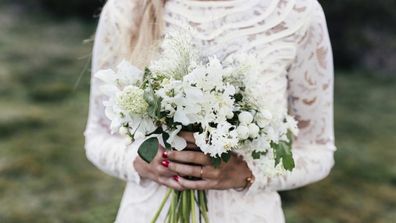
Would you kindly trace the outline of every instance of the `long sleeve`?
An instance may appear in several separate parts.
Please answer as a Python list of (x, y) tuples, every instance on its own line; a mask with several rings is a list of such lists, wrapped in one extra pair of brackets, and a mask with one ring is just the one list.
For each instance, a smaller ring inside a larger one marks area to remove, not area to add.
[[(85, 133), (85, 147), (87, 158), (97, 167), (107, 174), (114, 176), (126, 181), (130, 181), (140, 183), (140, 178), (133, 166), (133, 161), (137, 155), (136, 148), (138, 141), (131, 143), (125, 138), (115, 134), (110, 134), (109, 125), (109, 121), (104, 114), (103, 97), (98, 93), (99, 83), (97, 79), (91, 76), (91, 85), (89, 115)], [(103, 8), (96, 33), (93, 52), (92, 67), (92, 74), (101, 69), (114, 68), (120, 60), (127, 57), (128, 51), (128, 45), (133, 31), (134, 21), (131, 15), (133, 11), (133, 1), (113, 0), (109, 0)], [(128, 16), (131, 19), (127, 20)]]
[(292, 149), (296, 166), (293, 171), (284, 176), (268, 177), (255, 174), (261, 172), (254, 169), (260, 166), (254, 164), (255, 160), (250, 166), (257, 180), (249, 190), (267, 190), (274, 191), (287, 190), (300, 187), (320, 180), (326, 177), (329, 173), (334, 164), (333, 154), (336, 149), (334, 144), (333, 121), (333, 65), (332, 52), (325, 18), (322, 7), (315, 1), (313, 13), (303, 37), (299, 40), (295, 59), (287, 75), (288, 81), (288, 91), (289, 113), (295, 117), (298, 121), (299, 133), (293, 142)]

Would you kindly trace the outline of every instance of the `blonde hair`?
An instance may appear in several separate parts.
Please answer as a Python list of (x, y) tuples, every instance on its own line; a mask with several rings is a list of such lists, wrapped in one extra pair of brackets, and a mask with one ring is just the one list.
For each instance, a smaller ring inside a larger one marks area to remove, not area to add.
[(157, 48), (159, 42), (161, 38), (164, 26), (163, 16), (164, 6), (166, 0), (144, 0), (144, 3), (142, 7), (143, 11), (143, 14), (141, 14), (140, 21), (137, 28), (136, 33), (133, 34), (131, 40), (131, 50), (130, 59), (135, 65), (139, 67), (143, 67), (147, 65), (154, 54)]

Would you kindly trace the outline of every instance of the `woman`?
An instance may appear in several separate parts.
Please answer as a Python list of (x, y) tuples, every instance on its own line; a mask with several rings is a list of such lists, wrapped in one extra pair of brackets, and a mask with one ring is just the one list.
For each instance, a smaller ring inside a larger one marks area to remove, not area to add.
[[(92, 78), (90, 111), (86, 132), (86, 156), (99, 168), (109, 174), (128, 181), (117, 217), (116, 222), (149, 222), (160, 203), (168, 187), (180, 190), (189, 189), (197, 189), (208, 190), (209, 219), (213, 222), (263, 222), (274, 223), (285, 222), (280, 199), (277, 191), (297, 188), (322, 179), (327, 176), (333, 165), (333, 154), (335, 150), (333, 131), (333, 73), (332, 54), (325, 20), (322, 8), (316, 0), (169, 0), (164, 2), (160, 0), (109, 0), (103, 9), (96, 35), (93, 56), (93, 73), (99, 69), (112, 68), (125, 58), (129, 58), (132, 63), (141, 67), (150, 60), (152, 45), (165, 33), (171, 29), (192, 26), (185, 32), (192, 32), (194, 44), (203, 49), (204, 56), (215, 55), (221, 59), (234, 52), (253, 52), (258, 54), (261, 62), (262, 76), (268, 84), (262, 88), (277, 103), (281, 103), (289, 107), (289, 112), (298, 119), (300, 132), (293, 142), (293, 153), (296, 164), (296, 168), (286, 176), (270, 178), (261, 173), (262, 163), (242, 154), (233, 156), (231, 161), (217, 169), (212, 167), (207, 157), (201, 153), (185, 151), (165, 153), (161, 147), (154, 161), (148, 164), (141, 160), (136, 154), (140, 140), (129, 144), (126, 139), (109, 133), (109, 122), (105, 116), (97, 81)], [(189, 143), (189, 147), (194, 147), (194, 140), (190, 133), (181, 133)], [(198, 181), (190, 181), (178, 176), (190, 176), (203, 177)], [(165, 210), (160, 217), (160, 223), (165, 216)], [(180, 164), (186, 161), (197, 165)]]

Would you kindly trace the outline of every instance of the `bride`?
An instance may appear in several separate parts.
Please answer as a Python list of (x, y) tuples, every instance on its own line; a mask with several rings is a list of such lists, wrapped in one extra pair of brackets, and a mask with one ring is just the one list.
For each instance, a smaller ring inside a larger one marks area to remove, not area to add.
[[(262, 78), (267, 80), (263, 91), (278, 103), (288, 106), (289, 111), (299, 122), (299, 133), (293, 143), (293, 152), (296, 168), (286, 176), (268, 178), (262, 173), (260, 160), (254, 160), (242, 154), (234, 154), (229, 162), (217, 168), (212, 167), (208, 158), (205, 154), (189, 151), (173, 152), (165, 152), (161, 146), (155, 159), (149, 165), (136, 155), (140, 141), (130, 142), (118, 135), (110, 135), (109, 130), (109, 121), (104, 114), (103, 99), (99, 93), (97, 80), (93, 78), (91, 82), (90, 113), (85, 133), (86, 141), (86, 152), (88, 159), (100, 169), (127, 182), (126, 187), (115, 222), (149, 222), (168, 188), (173, 188), (178, 190), (193, 189), (207, 190), (209, 210), (209, 219), (213, 222), (233, 222), (237, 223), (254, 222), (280, 223), (285, 221), (278, 191), (296, 188), (321, 180), (328, 175), (334, 163), (333, 154), (335, 150), (333, 128), (333, 68), (332, 53), (325, 19), (322, 8), (316, 0), (121, 0), (109, 0), (103, 8), (97, 30), (94, 47), (92, 72), (102, 69), (112, 68), (125, 58), (141, 68), (149, 61), (154, 43), (159, 41), (163, 34), (174, 28), (193, 27), (184, 31), (191, 33), (195, 45), (202, 49), (204, 56), (215, 55), (221, 59), (234, 52), (253, 52), (260, 56)], [(193, 135), (183, 131), (180, 135), (187, 140), (190, 148), (195, 147)], [(191, 181), (179, 176), (194, 176), (203, 180)], [(166, 213), (163, 212), (159, 219), (162, 223)], [(195, 165), (182, 164), (191, 163)]]

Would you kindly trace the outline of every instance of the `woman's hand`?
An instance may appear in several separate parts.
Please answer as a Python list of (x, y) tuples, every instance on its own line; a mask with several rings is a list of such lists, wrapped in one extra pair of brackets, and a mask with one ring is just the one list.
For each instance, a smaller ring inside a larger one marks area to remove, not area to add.
[(145, 162), (141, 157), (137, 156), (133, 163), (135, 169), (141, 177), (150, 179), (160, 184), (180, 191), (184, 190), (184, 188), (176, 179), (178, 178), (177, 173), (171, 170), (167, 167), (169, 163), (167, 159), (166, 155), (164, 155), (164, 149), (160, 144), (159, 146), (158, 152), (153, 160), (149, 163)]
[[(242, 188), (247, 184), (246, 179), (252, 176), (252, 173), (247, 165), (240, 156), (233, 154), (227, 163), (223, 163), (217, 168), (211, 165), (211, 161), (209, 157), (201, 152), (189, 151), (167, 151), (166, 154), (170, 161), (168, 166), (169, 170), (183, 177), (175, 178), (184, 189), (197, 189), (199, 190), (216, 189), (220, 190)], [(196, 147), (194, 138), (191, 132), (181, 132), (180, 136), (184, 137), (188, 143), (188, 148)], [(200, 180), (188, 180), (182, 176), (191, 176), (201, 178)]]

